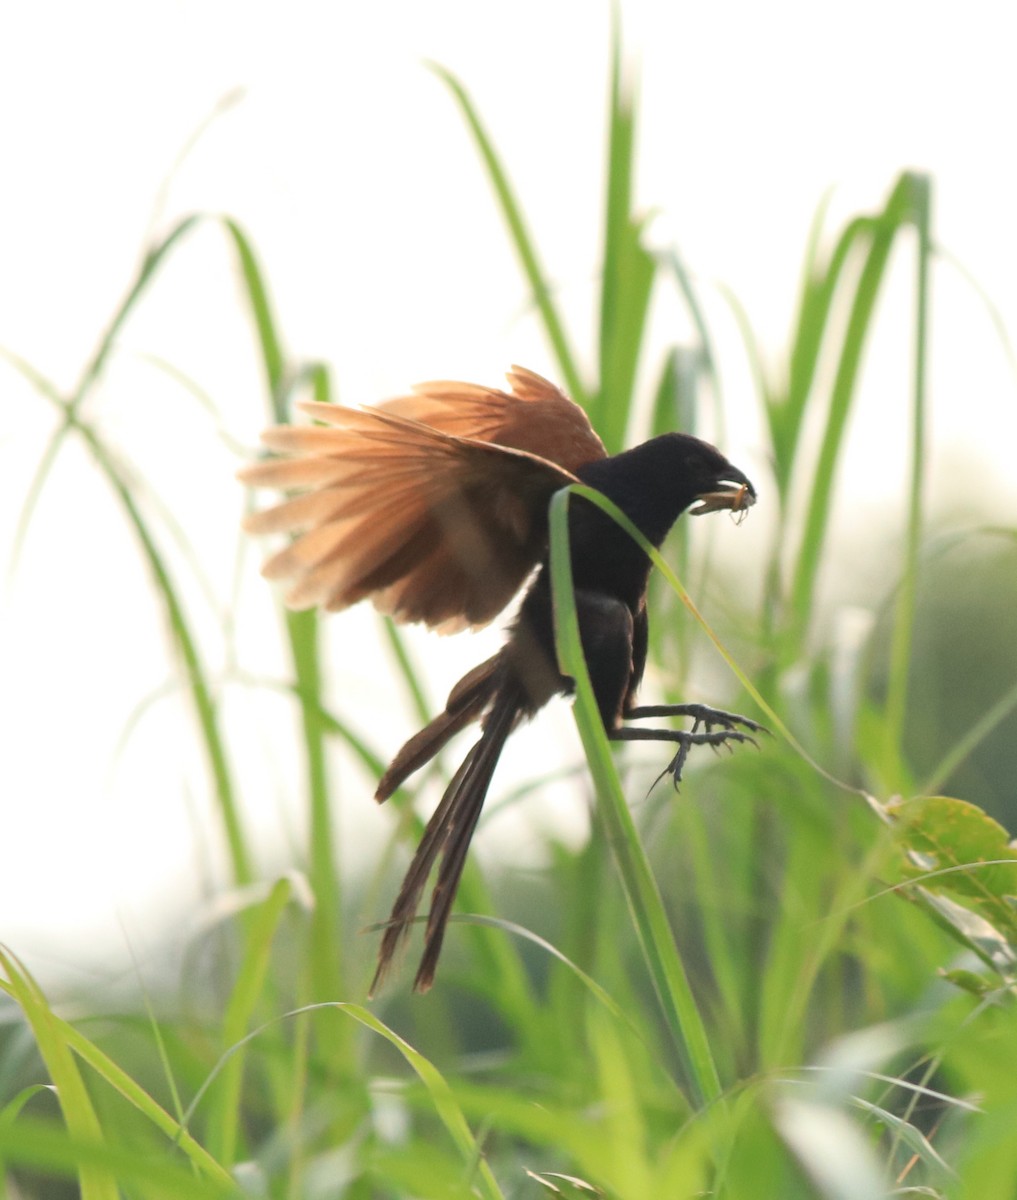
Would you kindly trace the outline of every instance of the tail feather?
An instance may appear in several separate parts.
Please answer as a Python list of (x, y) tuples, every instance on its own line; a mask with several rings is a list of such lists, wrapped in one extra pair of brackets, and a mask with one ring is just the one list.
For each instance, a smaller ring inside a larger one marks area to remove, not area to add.
[(380, 946), (378, 966), (370, 990), (371, 995), (379, 987), (414, 919), (423, 892), (435, 861), (441, 859), (426, 928), (424, 954), (414, 982), (416, 991), (426, 992), (432, 984), (447, 924), (467, 854), (494, 771), (506, 740), (517, 720), (522, 705), (512, 689), (500, 692), (484, 724), (483, 734), (468, 753), (431, 818), (396, 899)]
[(474, 668), (455, 685), (448, 698), (445, 710), (407, 741), (397, 754), (378, 783), (374, 799), (380, 803), (386, 800), (409, 776), (436, 756), (453, 736), (480, 717), (490, 702), (498, 686), (498, 671), (503, 656), (499, 653)]

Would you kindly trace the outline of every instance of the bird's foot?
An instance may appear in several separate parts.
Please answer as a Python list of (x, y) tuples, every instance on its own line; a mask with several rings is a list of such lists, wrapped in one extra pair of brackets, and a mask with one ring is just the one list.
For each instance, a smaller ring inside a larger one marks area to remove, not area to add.
[(625, 713), (626, 722), (643, 718), (684, 716), (692, 718), (692, 728), (688, 730), (660, 729), (645, 729), (626, 725), (613, 729), (609, 734), (612, 740), (669, 742), (679, 747), (671, 761), (654, 782), (654, 786), (666, 775), (670, 775), (677, 790), (691, 747), (698, 745), (709, 745), (716, 751), (723, 746), (730, 750), (735, 742), (759, 746), (753, 734), (769, 732), (763, 725), (749, 718), (730, 712), (695, 703), (691, 704), (638, 706)]
[[(706, 731), (698, 730), (698, 719), (690, 731), (674, 731), (671, 739), (678, 743), (678, 748), (672, 760), (654, 781), (654, 786), (666, 775), (671, 776), (674, 787), (678, 790), (686, 760), (692, 747), (699, 745), (710, 745), (716, 753), (721, 746), (731, 751), (731, 742), (746, 743), (759, 747), (751, 733), (734, 728), (734, 721), (741, 721), (753, 732), (766, 732), (765, 728), (750, 720), (716, 710), (708, 710), (712, 715), (712, 720), (702, 719), (702, 724), (706, 725)], [(721, 729), (712, 729), (715, 724), (722, 725)]]

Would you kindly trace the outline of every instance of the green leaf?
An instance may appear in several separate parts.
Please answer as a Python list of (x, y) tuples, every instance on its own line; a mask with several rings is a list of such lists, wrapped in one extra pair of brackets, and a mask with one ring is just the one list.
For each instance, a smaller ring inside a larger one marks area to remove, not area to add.
[(1010, 978), (1017, 967), (1017, 850), (1012, 845), (1005, 829), (974, 804), (948, 797), (931, 796), (886, 805), (895, 834), (906, 854), (905, 876), (920, 886), (923, 895), (942, 924)]

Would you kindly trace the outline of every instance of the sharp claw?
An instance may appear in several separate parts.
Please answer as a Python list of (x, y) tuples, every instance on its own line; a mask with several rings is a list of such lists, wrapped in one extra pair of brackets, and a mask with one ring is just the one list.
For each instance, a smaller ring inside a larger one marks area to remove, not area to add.
[[(704, 721), (706, 727), (705, 731), (699, 731), (699, 719), (694, 722), (692, 730), (683, 733), (678, 743), (679, 748), (671, 761), (654, 781), (653, 787), (666, 775), (670, 775), (678, 792), (683, 768), (693, 745), (709, 745), (716, 754), (722, 748), (733, 754), (732, 742), (751, 743), (758, 751), (758, 744), (751, 734), (726, 725), (722, 729), (714, 730), (711, 724)], [(755, 727), (755, 723), (746, 720), (745, 724), (750, 727)], [(768, 732), (760, 726), (757, 731)]]

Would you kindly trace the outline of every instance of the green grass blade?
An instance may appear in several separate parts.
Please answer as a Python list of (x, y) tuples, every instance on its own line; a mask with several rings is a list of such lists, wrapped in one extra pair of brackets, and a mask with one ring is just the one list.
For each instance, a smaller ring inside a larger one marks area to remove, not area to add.
[[(318, 613), (285, 611), (285, 624), (296, 688), (300, 701), (309, 819), (308, 859), (310, 883), (316, 898), (311, 930), (312, 951), (308, 963), (312, 978), (312, 999), (325, 1000), (345, 994), (340, 923), (343, 899), (338, 871), (326, 746), (327, 725), (322, 717), (323, 676), (320, 659)], [(290, 369), (286, 358), (265, 275), (250, 240), (236, 222), (226, 219), (223, 224), (237, 252), (264, 373), (272, 420), (279, 424), (289, 423), (290, 395), (296, 386), (309, 387), (316, 401), (332, 402), (331, 379), (325, 366), (315, 363)], [(341, 1037), (330, 1039), (337, 1069), (343, 1072), (349, 1065), (350, 1045)]]
[(600, 308), (599, 350), (600, 375), (598, 391), (590, 406), (590, 416), (610, 454), (623, 450), (646, 319), (657, 263), (641, 244), (642, 223), (632, 215), (634, 162), (635, 104), (632, 88), (623, 77), (620, 33), (616, 19), (613, 37), (605, 227)]
[(971, 271), (958, 258), (938, 245), (933, 248), (938, 259), (951, 265), (972, 289), (984, 308), (993, 327), (1012, 373), (1017, 377), (1017, 354), (1004, 316), (992, 297)]
[(314, 978), (312, 999), (321, 1000), (343, 995), (346, 987), (341, 957), (340, 917), (342, 909), (342, 890), (338, 873), (325, 740), (330, 726), (321, 704), (324, 686), (321, 671), (319, 636), (320, 624), (317, 611), (287, 611), (285, 616), (300, 708), (307, 785), (310, 808), (310, 822), (308, 848), (309, 876), (316, 901), (311, 930), (312, 948), (310, 964)]
[(146, 252), (139, 270), (124, 300), (116, 312), (106, 332), (101, 339), (93, 356), (86, 366), (75, 389), (70, 402), (70, 414), (73, 415), (93, 385), (97, 381), (114, 346), (119, 332), (147, 288), (152, 282), (166, 257), (186, 235), (205, 218), (200, 214), (192, 214), (178, 222), (164, 239)]
[(27, 1104), (38, 1095), (52, 1095), (55, 1090), (52, 1084), (35, 1084), (24, 1087), (0, 1108), (0, 1128), (7, 1128), (16, 1121)]
[(870, 801), (867, 792), (838, 778), (824, 767), (809, 753), (770, 703), (743, 670), (706, 621), (671, 567), (618, 507), (598, 492), (583, 485), (573, 485), (568, 491), (595, 504), (625, 530), (641, 547), (706, 635), (746, 692), (757, 705), (769, 724), (770, 732), (779, 734), (808, 766), (838, 788)]
[(485, 166), (513, 244), (518, 255), (568, 391), (576, 402), (585, 407), (589, 407), (589, 396), (583, 383), (562, 321), (552, 298), (552, 292), (506, 172), (471, 100), (464, 87), (452, 73), (438, 64), (430, 63), (430, 67), (451, 91), (466, 121)]
[(285, 878), (277, 881), (266, 899), (256, 909), (244, 928), (244, 956), (224, 1017), (222, 1037), (226, 1047), (236, 1048), (223, 1067), (209, 1124), (210, 1134), (208, 1140), (211, 1154), (218, 1162), (231, 1166), (235, 1163), (241, 1106), (241, 1090), (245, 1060), (245, 1040), (253, 1013), (262, 994), (270, 962), (273, 940), (292, 893), (292, 882)]
[(953, 773), (978, 745), (1017, 709), (1017, 682), (993, 703), (985, 712), (948, 750), (916, 788), (916, 794), (935, 794), (939, 792)]
[[(61, 448), (68, 428), (65, 422), (59, 426), (50, 437), (40, 457), (25, 494), (15, 529), (8, 565), (8, 576), (14, 577), (31, 522), (44, 486)], [(64, 408), (66, 403), (58, 388), (25, 360), (5, 348), (0, 348), (0, 355), (18, 371), (38, 392), (60, 408)]]
[(870, 241), (855, 290), (839, 356), (828, 416), (806, 508), (806, 520), (791, 587), (792, 626), (799, 631), (807, 628), (809, 615), (813, 610), (814, 589), (829, 519), (836, 468), (859, 373), (861, 360), (890, 252), (896, 236), (913, 218), (911, 177), (903, 176), (896, 185), (882, 213), (872, 224)]
[(284, 389), (285, 357), (271, 305), (267, 284), (251, 242), (237, 222), (225, 217), (223, 225), (233, 242), (239, 261), (252, 317), (255, 325), (274, 422), (280, 424), (288, 422)]
[(117, 1064), (78, 1030), (62, 1019), (54, 1016), (54, 1023), (69, 1048), (102, 1079), (140, 1112), (184, 1154), (201, 1174), (228, 1187), (233, 1185), (231, 1177), (212, 1155), (191, 1136), (182, 1125)]
[(785, 395), (770, 397), (766, 409), (771, 428), (778, 486), (784, 498), (789, 488), (805, 414), (813, 388), (821, 351), (831, 323), (831, 312), (837, 287), (852, 250), (871, 231), (872, 221), (865, 217), (852, 220), (841, 234), (825, 267), (819, 262), (819, 239), (827, 205), (825, 201), (816, 213), (808, 239), (801, 288), (791, 342)]
[(432, 706), (425, 690), (421, 674), (414, 663), (401, 630), (389, 617), (383, 617), (382, 627), (415, 712), (417, 720), (426, 724), (430, 719)]
[(167, 621), (189, 685), (224, 827), (236, 882), (242, 884), (252, 879), (252, 870), (243, 829), (239, 818), (228, 760), (219, 728), (217, 707), (199, 657), (197, 647), (171, 575), (134, 494), (135, 489), (92, 425), (79, 419), (78, 410), (85, 397), (100, 375), (122, 326), (170, 251), (202, 219), (196, 214), (179, 222), (165, 239), (147, 253), (136, 278), (70, 398), (66, 400), (40, 375), (15, 356), (7, 356), (60, 411), (64, 419), (44, 451), (22, 510), (18, 533), (19, 542), (27, 531), (35, 504), (65, 436), (71, 431), (82, 437), (123, 507), (139, 542), (166, 612)]
[(706, 1030), (673, 937), (661, 897), (619, 783), (606, 733), (601, 721), (583, 655), (575, 607), (568, 542), (567, 507), (572, 489), (565, 489), (553, 497), (550, 510), (552, 579), (556, 632), (562, 671), (575, 680), (575, 716), (598, 796), (598, 808), (617, 866), (642, 952), (697, 1108), (719, 1098), (721, 1089)]
[(908, 694), (908, 683), (918, 587), (919, 553), (923, 527), (923, 484), (926, 466), (926, 386), (928, 351), (929, 264), (931, 253), (931, 181), (925, 176), (909, 175), (904, 177), (908, 187), (906, 218), (917, 229), (918, 241), (916, 258), (913, 387), (911, 422), (910, 475), (903, 572), (897, 595), (889, 660), (886, 707), (886, 736), (890, 745), (902, 745)]
[(200, 729), (232, 865), (235, 883), (242, 885), (252, 881), (253, 869), (242, 822), (240, 818), (227, 752), (220, 728), (218, 707), (175, 584), (135, 495), (135, 490), (127, 475), (91, 425), (79, 419), (72, 413), (70, 403), (57, 399), (69, 425), (85, 442), (121, 505), (141, 548), (163, 606), (174, 644), (181, 661)]
[[(87, 1144), (96, 1144), (102, 1140), (101, 1126), (79, 1070), (61, 1029), (43, 993), (19, 960), (11, 953), (0, 949), (0, 963), (7, 980), (0, 985), (19, 1005), (32, 1031), (37, 1046), (55, 1089), (68, 1134), (73, 1138)], [(77, 1168), (82, 1200), (118, 1200), (118, 1192), (113, 1174), (107, 1167), (97, 1163), (83, 1163)], [(0, 1126), (0, 1135), (10, 1131), (10, 1126)]]
[[(718, 419), (718, 439), (722, 444), (725, 439), (722, 421), (724, 410), (722, 385), (713, 340), (705, 314), (688, 269), (677, 250), (670, 250), (663, 257), (662, 263), (672, 275), (692, 321), (698, 342), (699, 364), (709, 383)], [(695, 432), (694, 424), (680, 426), (690, 432)]]
[(504, 1200), (504, 1195), (484, 1157), (481, 1146), (470, 1129), (465, 1117), (446, 1079), (429, 1060), (368, 1010), (359, 1005), (342, 1003), (333, 1006), (384, 1038), (396, 1048), (421, 1080), (429, 1095), (435, 1111), (461, 1155), (471, 1175), (478, 1194), (490, 1200)]

